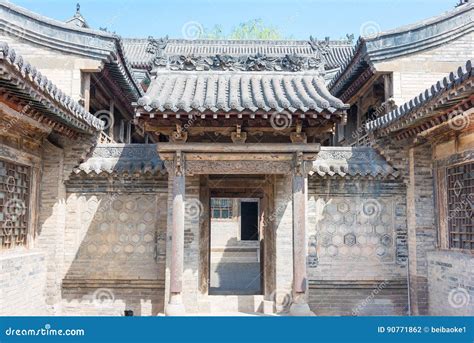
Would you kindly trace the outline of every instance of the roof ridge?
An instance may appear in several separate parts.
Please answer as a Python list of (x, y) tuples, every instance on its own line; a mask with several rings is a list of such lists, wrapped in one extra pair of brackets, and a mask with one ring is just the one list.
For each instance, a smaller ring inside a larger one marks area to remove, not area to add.
[(82, 27), (69, 25), (65, 22), (52, 18), (39, 14), (5, 0), (0, 0), (0, 6), (6, 7), (11, 11), (16, 12), (20, 14), (28, 17), (34, 20), (44, 22), (50, 25), (59, 27), (66, 30), (83, 32), (84, 33), (92, 34), (108, 38), (113, 38), (118, 35), (106, 31), (89, 28)]
[[(298, 39), (280, 39), (276, 40), (262, 39), (213, 39), (201, 38), (195, 39), (173, 38), (168, 38), (168, 44), (175, 44), (180, 43), (189, 44), (214, 43), (224, 43), (243, 44), (247, 44), (256, 43), (259, 45), (269, 44), (273, 45), (280, 44), (286, 44), (295, 45), (299, 44), (304, 45), (309, 44), (310, 40)], [(335, 40), (330, 40), (328, 41), (330, 45), (337, 45), (352, 46), (353, 42), (348, 39), (339, 39)], [(147, 37), (122, 37), (123, 41), (130, 42), (143, 43), (148, 42), (149, 38)]]
[(443, 13), (424, 19), (418, 21), (414, 23), (404, 25), (378, 33), (377, 36), (368, 38), (360, 37), (365, 41), (369, 42), (381, 38), (397, 34), (404, 32), (411, 31), (430, 25), (434, 24), (439, 22), (453, 17), (461, 13), (469, 11), (474, 9), (474, 2), (467, 2), (467, 3), (449, 10), (443, 12)]

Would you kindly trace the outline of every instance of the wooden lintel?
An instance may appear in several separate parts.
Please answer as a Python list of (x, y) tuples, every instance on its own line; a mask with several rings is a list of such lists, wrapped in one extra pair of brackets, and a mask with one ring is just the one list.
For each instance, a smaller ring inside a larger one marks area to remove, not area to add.
[(219, 153), (293, 153), (299, 152), (304, 153), (316, 153), (320, 151), (320, 144), (316, 143), (292, 143), (288, 144), (282, 143), (257, 143), (253, 144), (213, 143), (161, 143), (157, 144), (158, 153), (172, 153), (177, 151), (186, 152), (193, 152), (198, 153), (202, 152)]
[(275, 154), (267, 153), (263, 154), (253, 153), (243, 155), (239, 153), (224, 154), (220, 153), (187, 153), (185, 157), (187, 161), (212, 160), (238, 161), (246, 160), (247, 161), (290, 161), (294, 158), (292, 154)]

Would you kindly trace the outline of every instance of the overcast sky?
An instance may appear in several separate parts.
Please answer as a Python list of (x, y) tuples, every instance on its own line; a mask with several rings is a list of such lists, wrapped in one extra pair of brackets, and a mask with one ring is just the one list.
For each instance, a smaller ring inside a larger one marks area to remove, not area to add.
[[(170, 0), (101, 0), (81, 0), (81, 12), (92, 28), (104, 27), (124, 37), (144, 37), (153, 36), (157, 37), (168, 35), (173, 38), (182, 38), (194, 34), (202, 28), (210, 28), (217, 24), (222, 25), (226, 33), (240, 23), (253, 19), (261, 18), (267, 25), (279, 27), (283, 34), (295, 39), (307, 39), (310, 34), (320, 39), (328, 35), (332, 39), (342, 38), (348, 33), (353, 33), (357, 37), (364, 32), (370, 35), (377, 30), (387, 30), (434, 16), (453, 8), (459, 0), (331, 0)], [(11, 2), (33, 11), (58, 20), (66, 20), (74, 14), (77, 0), (15, 0)]]

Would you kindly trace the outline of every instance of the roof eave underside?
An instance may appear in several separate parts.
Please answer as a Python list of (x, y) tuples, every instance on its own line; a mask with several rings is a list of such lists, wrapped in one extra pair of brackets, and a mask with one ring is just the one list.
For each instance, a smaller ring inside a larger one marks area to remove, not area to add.
[(5, 43), (0, 43), (0, 67), (2, 71), (0, 78), (0, 84), (6, 91), (22, 100), (39, 112), (64, 125), (71, 128), (77, 132), (86, 133), (91, 133), (96, 131), (100, 131), (103, 127), (102, 121), (85, 111), (83, 107), (70, 97), (63, 92), (43, 75), (33, 66), (26, 61)]

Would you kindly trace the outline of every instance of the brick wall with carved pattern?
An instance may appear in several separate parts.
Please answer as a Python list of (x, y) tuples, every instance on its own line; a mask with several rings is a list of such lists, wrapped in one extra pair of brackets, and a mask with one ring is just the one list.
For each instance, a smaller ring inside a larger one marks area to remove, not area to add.
[[(139, 179), (126, 182), (135, 186), (133, 191), (121, 189), (121, 185), (114, 187), (113, 191), (96, 193), (83, 182), (74, 181), (69, 187), (67, 197), (67, 222), (65, 236), (65, 262), (64, 277), (62, 283), (63, 313), (75, 315), (123, 315), (124, 310), (133, 310), (135, 315), (155, 315), (163, 311), (166, 246), (167, 191), (163, 188), (149, 189), (141, 188)], [(100, 180), (94, 183), (100, 188)]]
[(309, 295), (310, 305), (317, 315), (402, 315), (407, 313), (407, 275), (406, 270), (407, 250), (406, 202), (403, 192), (405, 187), (397, 181), (343, 180), (325, 180), (310, 178), (308, 213), (308, 273), (310, 289)]

